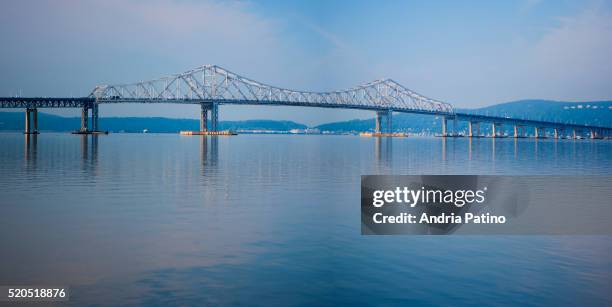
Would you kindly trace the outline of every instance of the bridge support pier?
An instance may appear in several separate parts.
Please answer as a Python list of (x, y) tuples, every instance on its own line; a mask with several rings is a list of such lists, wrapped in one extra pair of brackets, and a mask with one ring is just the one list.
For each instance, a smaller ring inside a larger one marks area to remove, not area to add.
[(479, 130), (480, 123), (475, 121), (468, 121), (468, 137), (480, 137), (480, 128)]
[(86, 106), (82, 108), (81, 117), (81, 126), (80, 131), (81, 133), (85, 133), (89, 131), (88, 117), (89, 115), (89, 108)]
[(558, 128), (554, 128), (553, 132), (554, 138), (554, 139), (558, 139), (559, 137), (559, 133)]
[(92, 111), (91, 116), (92, 126), (92, 130), (93, 132), (97, 132), (99, 130), (98, 123), (98, 104), (93, 104), (91, 108)]
[[(101, 133), (106, 134), (109, 132), (101, 132), (99, 125), (99, 105), (95, 102), (91, 102), (82, 106), (81, 113), (81, 124), (78, 130), (73, 132), (73, 134), (99, 134)], [(91, 114), (89, 113), (91, 109)]]
[(513, 127), (514, 133), (514, 138), (518, 138), (519, 136), (519, 127), (518, 125), (514, 125)]
[(442, 116), (442, 123), (441, 121), (442, 128), (442, 132), (441, 136), (443, 137), (447, 137), (447, 118), (444, 116)]
[(33, 132), (34, 134), (38, 134), (38, 112), (36, 108), (34, 108), (33, 110), (32, 108), (33, 121), (33, 125), (34, 127)]
[[(218, 103), (200, 103), (201, 108), (200, 115), (200, 127), (199, 132), (218, 132)], [(208, 126), (210, 120), (210, 128), (210, 130)], [(209, 118), (209, 112), (210, 114), (210, 119)]]
[(502, 124), (498, 123), (492, 123), (492, 137), (495, 138), (503, 136), (501, 134), (501, 132)]
[(545, 128), (539, 127), (535, 127), (534, 132), (534, 136), (536, 139), (539, 138), (546, 138), (546, 135)]
[(375, 133), (392, 133), (392, 112), (390, 111), (377, 111), (376, 113), (375, 126)]
[(521, 138), (525, 137), (525, 127), (520, 125), (514, 125), (513, 130), (514, 130), (514, 134), (513, 137), (516, 138)]
[(575, 128), (573, 129), (572, 130), (572, 137), (573, 139), (577, 139), (577, 133)]
[(207, 123), (208, 113), (208, 109), (206, 105), (202, 103), (201, 105), (200, 120), (200, 126), (199, 131), (202, 132), (207, 132), (208, 130)]
[(218, 107), (218, 103), (214, 103), (213, 101), (211, 111), (211, 131), (215, 132), (218, 131), (218, 112), (219, 108)]
[(38, 134), (38, 121), (37, 108), (26, 108), (25, 117), (25, 134)]

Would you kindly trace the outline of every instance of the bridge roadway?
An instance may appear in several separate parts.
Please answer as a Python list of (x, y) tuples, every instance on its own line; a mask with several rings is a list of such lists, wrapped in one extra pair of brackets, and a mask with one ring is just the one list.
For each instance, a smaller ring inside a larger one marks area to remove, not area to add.
[(98, 116), (99, 105), (114, 103), (160, 103), (197, 104), (201, 105), (200, 120), (200, 132), (218, 132), (219, 104), (275, 105), (368, 110), (376, 112), (375, 133), (392, 133), (392, 113), (426, 114), (439, 117), (442, 123), (441, 136), (457, 136), (456, 132), (448, 132), (448, 121), (463, 121), (468, 123), (467, 137), (480, 137), (480, 123), (487, 123), (491, 125), (491, 137), (503, 137), (502, 126), (509, 125), (513, 127), (513, 137), (526, 137), (525, 127), (534, 127), (534, 137), (547, 137), (547, 130), (554, 132), (552, 136), (556, 138), (565, 136), (575, 138), (581, 137), (586, 133), (592, 138), (611, 137), (612, 127), (606, 127), (493, 116), (455, 112), (452, 105), (423, 96), (389, 79), (378, 80), (346, 90), (329, 92), (314, 92), (290, 90), (265, 84), (238, 75), (215, 65), (206, 65), (183, 73), (152, 80), (128, 84), (96, 86), (89, 96), (76, 98), (48, 97), (0, 97), (0, 108), (25, 108), (25, 134), (38, 133), (38, 124), (37, 113), (39, 108), (81, 108), (81, 122), (80, 133), (99, 133)]

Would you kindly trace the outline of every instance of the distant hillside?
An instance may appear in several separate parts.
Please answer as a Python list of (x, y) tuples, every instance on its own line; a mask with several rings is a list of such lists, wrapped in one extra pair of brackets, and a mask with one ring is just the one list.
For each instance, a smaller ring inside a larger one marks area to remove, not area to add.
[[(192, 119), (176, 119), (156, 117), (145, 118), (135, 117), (100, 117), (99, 122), (100, 126), (105, 130), (113, 132), (142, 132), (145, 128), (150, 132), (177, 132), (181, 130), (199, 130), (199, 121)], [(256, 130), (279, 131), (287, 131), (293, 129), (306, 129), (306, 125), (301, 124), (290, 121), (258, 120), (248, 120), (244, 121), (222, 121), (219, 123), (220, 129), (227, 130)], [(80, 126), (80, 118), (74, 117), (64, 117), (43, 113), (39, 113), (39, 129), (45, 131), (72, 131), (77, 130)], [(24, 112), (0, 112), (0, 130), (5, 130), (20, 131), (24, 129)]]
[[(460, 112), (527, 119), (584, 124), (612, 127), (612, 101), (584, 102), (564, 102), (541, 100), (521, 100), (475, 109), (458, 109)], [(440, 129), (440, 119), (434, 116), (410, 114), (395, 114), (393, 118), (393, 130), (416, 133), (422, 132), (429, 133), (438, 133)], [(320, 125), (316, 127), (322, 131), (339, 132), (357, 132), (374, 130), (375, 119), (365, 119), (331, 123)], [(466, 130), (466, 123), (457, 122), (457, 131)], [(488, 131), (489, 126), (481, 126), (482, 131)]]
[(502, 116), (522, 118), (524, 116), (529, 119), (549, 121), (569, 122), (581, 124), (586, 124), (612, 127), (612, 101), (578, 102), (565, 102), (541, 100), (521, 100), (465, 111), (481, 114), (497, 115)]

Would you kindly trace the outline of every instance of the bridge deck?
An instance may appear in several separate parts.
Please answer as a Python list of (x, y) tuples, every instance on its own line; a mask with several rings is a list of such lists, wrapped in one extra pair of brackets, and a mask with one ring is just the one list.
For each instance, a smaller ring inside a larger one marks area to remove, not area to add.
[(591, 129), (612, 130), (612, 127), (607, 127), (591, 125), (570, 123), (552, 122), (548, 121), (525, 119), (521, 119), (505, 117), (476, 114), (456, 113), (455, 116), (457, 120), (464, 121), (482, 122), (522, 126), (540, 127), (564, 129)]
[[(384, 106), (353, 104), (338, 104), (324, 103), (320, 104), (309, 102), (264, 101), (226, 100), (179, 99), (104, 99), (96, 101), (94, 97), (80, 97), (76, 98), (60, 97), (0, 97), (0, 108), (81, 108), (95, 104), (136, 103), (164, 103), (197, 104), (214, 102), (220, 104), (263, 105), (312, 107), (354, 109), (376, 111), (389, 111), (389, 108)], [(567, 129), (595, 129), (608, 131), (612, 131), (612, 127), (555, 122), (536, 120), (512, 118), (477, 114), (459, 113), (454, 113), (416, 109), (403, 109), (392, 109), (392, 112), (430, 115), (437, 116), (445, 116), (448, 120), (456, 119), (462, 121), (484, 122), (491, 123), (512, 125)]]
[[(137, 103), (162, 103), (195, 104), (207, 103), (253, 105), (290, 106), (353, 109), (375, 111), (389, 111), (389, 107), (372, 105), (352, 104), (340, 104), (324, 103), (320, 104), (309, 102), (264, 101), (232, 100), (172, 99), (103, 99), (97, 101), (92, 97), (0, 97), (0, 108), (82, 108), (86, 106), (90, 107), (94, 104)], [(572, 123), (566, 123), (537, 120), (504, 117), (478, 114), (458, 113), (452, 113), (440, 111), (434, 111), (418, 109), (393, 109), (393, 112), (402, 113), (420, 114), (438, 116), (443, 116), (450, 120), (480, 122), (510, 125), (565, 129), (595, 129), (608, 131), (612, 131), (612, 127), (607, 127), (591, 125), (583, 125)]]

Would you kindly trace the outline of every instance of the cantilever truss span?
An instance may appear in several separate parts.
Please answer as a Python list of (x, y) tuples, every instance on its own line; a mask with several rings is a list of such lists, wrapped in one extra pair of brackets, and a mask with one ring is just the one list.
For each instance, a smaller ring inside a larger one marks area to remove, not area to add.
[(343, 108), (435, 114), (454, 114), (454, 108), (449, 104), (428, 98), (406, 88), (392, 80), (388, 79), (374, 81), (348, 90), (327, 92), (317, 92), (299, 91), (281, 88), (265, 84), (246, 78), (214, 65), (207, 65), (183, 73), (149, 81), (118, 85), (99, 85), (91, 93), (89, 97), (94, 98), (100, 103), (192, 103), (212, 102), (234, 104), (307, 106), (316, 107)]

